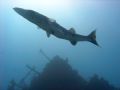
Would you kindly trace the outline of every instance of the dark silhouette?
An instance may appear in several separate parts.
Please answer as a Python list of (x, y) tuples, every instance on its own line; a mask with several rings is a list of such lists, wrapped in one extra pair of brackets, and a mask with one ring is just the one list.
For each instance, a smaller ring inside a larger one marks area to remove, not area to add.
[(8, 86), (8, 90), (15, 90), (16, 82), (12, 79), (10, 82), (10, 84)]
[(85, 85), (86, 87), (87, 81), (82, 78), (78, 73), (77, 71), (73, 70), (71, 66), (68, 64), (67, 60), (64, 60), (62, 59), (58, 56), (57, 56), (53, 58), (54, 59), (50, 61), (46, 66), (40, 76), (36, 77), (33, 79), (31, 84), (29, 90), (79, 90), (81, 89), (79, 88), (84, 89)]
[(107, 81), (103, 78), (99, 78), (99, 76), (95, 74), (90, 80), (88, 83), (87, 87), (86, 85), (87, 90), (118, 90), (118, 89), (109, 84), (108, 81)]
[[(29, 86), (25, 86), (20, 89), (23, 90), (120, 90), (120, 89), (116, 88), (108, 83), (109, 82), (104, 79), (105, 78), (100, 78), (99, 76), (95, 74), (89, 81), (85, 80), (75, 69), (74, 71), (70, 65), (69, 66), (68, 59), (65, 60), (59, 57), (60, 56), (56, 56), (48, 63), (47, 64), (41, 73), (38, 74), (34, 77), (33, 77), (31, 82)], [(15, 90), (13, 89), (8, 89), (11, 90)]]

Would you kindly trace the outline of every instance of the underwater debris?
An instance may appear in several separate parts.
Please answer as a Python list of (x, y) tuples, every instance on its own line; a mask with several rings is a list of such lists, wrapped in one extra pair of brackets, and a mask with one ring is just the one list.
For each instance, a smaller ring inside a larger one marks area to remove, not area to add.
[(9, 84), (8, 86), (8, 90), (15, 90), (16, 82), (15, 83), (14, 79), (12, 79)]
[[(54, 57), (54, 58), (49, 61), (51, 62), (48, 62), (42, 72), (38, 72), (40, 73), (36, 75), (38, 76), (33, 77), (29, 85), (30, 86), (25, 86), (20, 89), (23, 90), (120, 90), (119, 88), (113, 87), (115, 86), (108, 84), (110, 83), (103, 78), (100, 78), (99, 76), (95, 74), (89, 81), (85, 80), (76, 70), (74, 70), (68, 62), (69, 61), (68, 57), (67, 59), (62, 59), (61, 57), (57, 56)], [(8, 89), (11, 90), (18, 90), (16, 89)]]
[(89, 81), (87, 87), (86, 85), (87, 90), (118, 90), (118, 89), (109, 84), (110, 83), (103, 78), (99, 78), (99, 76), (95, 74), (92, 78), (91, 76), (91, 79)]
[(39, 72), (34, 68), (36, 67), (32, 67), (28, 65), (25, 66), (29, 69), (31, 70), (29, 71), (32, 71), (37, 74), (39, 75), (41, 73)]
[(38, 77), (36, 77), (33, 79), (29, 88), (29, 90), (77, 90), (81, 89), (79, 88), (84, 89), (85, 85), (87, 84), (86, 80), (82, 79), (84, 78), (80, 76), (77, 71), (73, 70), (71, 66), (68, 63), (68, 61), (63, 59), (58, 56), (55, 56), (46, 66)]
[(51, 60), (47, 55), (42, 49), (40, 49), (40, 53), (49, 61)]
[(22, 89), (26, 87), (24, 85), (23, 88), (20, 84), (16, 83), (17, 82), (13, 79), (12, 79), (9, 84), (7, 90), (16, 90), (16, 88), (18, 88), (22, 90), (24, 90)]

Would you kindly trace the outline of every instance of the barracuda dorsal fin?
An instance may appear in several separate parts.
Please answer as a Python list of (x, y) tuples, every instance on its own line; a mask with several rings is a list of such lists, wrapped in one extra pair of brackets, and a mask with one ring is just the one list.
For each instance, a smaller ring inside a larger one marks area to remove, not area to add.
[(48, 32), (46, 32), (48, 39), (50, 37), (50, 33)]
[(76, 33), (74, 28), (70, 28), (69, 31), (70, 32), (73, 34), (75, 34)]

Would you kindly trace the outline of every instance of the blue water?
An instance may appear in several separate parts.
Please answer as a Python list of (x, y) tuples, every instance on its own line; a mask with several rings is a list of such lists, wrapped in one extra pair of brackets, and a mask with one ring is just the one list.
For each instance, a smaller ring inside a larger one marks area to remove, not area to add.
[[(45, 6), (39, 5), (39, 3), (43, 3), (42, 0), (32, 0), (37, 3), (30, 3), (30, 6), (28, 0), (23, 1), (19, 0), (13, 1), (15, 0), (1, 0), (0, 3), (0, 90), (6, 90), (10, 80), (15, 79), (18, 83), (22, 77), (29, 71), (25, 66), (27, 65), (36, 66), (40, 72), (48, 62), (44, 56), (39, 52), (41, 48), (50, 58), (53, 58), (56, 54), (63, 58), (68, 58), (70, 63), (74, 69), (77, 69), (82, 76), (88, 79), (96, 73), (101, 77), (103, 77), (116, 87), (120, 87), (120, 31), (120, 0), (100, 0), (102, 1), (94, 0), (89, 1), (85, 0), (65, 0), (61, 2), (58, 6), (54, 4), (49, 6), (53, 2), (58, 0), (52, 0), (46, 1)], [(82, 35), (87, 35), (95, 29), (97, 29), (97, 40), (101, 47), (101, 48), (96, 46), (91, 43), (87, 42), (79, 42), (76, 46), (72, 46), (68, 41), (57, 38), (51, 35), (51, 37), (47, 39), (46, 33), (42, 30), (37, 28), (37, 26), (30, 22), (25, 19), (16, 13), (13, 9), (15, 6), (27, 9), (31, 9), (36, 11), (47, 16), (56, 20), (59, 24), (68, 29), (72, 27), (76, 30), (76, 32)]]

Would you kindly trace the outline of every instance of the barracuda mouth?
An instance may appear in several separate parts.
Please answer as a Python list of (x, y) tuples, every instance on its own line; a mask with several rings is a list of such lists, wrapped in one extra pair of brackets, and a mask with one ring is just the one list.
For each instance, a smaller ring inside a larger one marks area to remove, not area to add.
[(24, 11), (24, 9), (15, 7), (16, 8), (12, 8), (18, 13), (20, 13)]
[(13, 8), (17, 13), (24, 17), (26, 16), (27, 12), (26, 13), (27, 10), (20, 8), (14, 7), (16, 8)]

